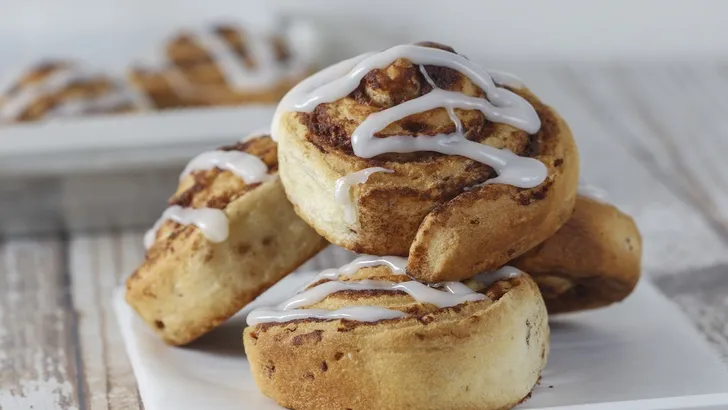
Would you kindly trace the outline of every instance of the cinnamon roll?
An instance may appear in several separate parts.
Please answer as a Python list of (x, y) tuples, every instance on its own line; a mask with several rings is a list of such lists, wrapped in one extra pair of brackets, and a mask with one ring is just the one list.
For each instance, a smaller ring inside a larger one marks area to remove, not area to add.
[(641, 251), (641, 236), (632, 218), (598, 198), (579, 195), (573, 215), (556, 234), (510, 263), (514, 266), (529, 272), (539, 286), (550, 314), (577, 311), (602, 307), (623, 300), (633, 291), (640, 277)]
[(408, 272), (417, 279), (430, 282), (465, 279), (483, 271), (494, 270), (552, 236), (572, 214), (578, 179), (578, 154), (570, 130), (558, 113), (540, 100), (511, 75), (485, 70), (443, 45), (427, 44), (397, 46), (379, 53), (368, 53), (332, 66), (303, 81), (284, 97), (273, 121), (273, 137), (279, 141), (280, 175), (288, 196), (300, 216), (331, 242), (358, 253), (408, 256)]
[(133, 81), (145, 90), (158, 108), (210, 105), (233, 105), (277, 102), (294, 85), (307, 75), (311, 69), (310, 58), (295, 48), (286, 36), (288, 31), (280, 33), (254, 33), (236, 25), (226, 24), (197, 30), (187, 29), (172, 38), (165, 46), (163, 62), (155, 67), (134, 67), (130, 74)]
[(323, 272), (303, 291), (276, 307), (255, 309), (249, 314), (243, 340), (253, 376), (261, 391), (284, 407), (299, 410), (346, 409), (508, 409), (528, 397), (546, 363), (549, 349), (549, 331), (544, 303), (536, 285), (528, 275), (509, 267), (490, 274), (477, 276), (466, 282), (444, 282), (428, 286), (403, 275), (407, 259), (395, 257), (363, 257), (344, 267)]
[(121, 113), (148, 109), (149, 105), (146, 99), (127, 84), (117, 81), (106, 75), (90, 71), (74, 63), (66, 61), (48, 61), (32, 67), (13, 84), (0, 98), (0, 123), (24, 122), (43, 119), (109, 113)]
[(126, 282), (126, 300), (165, 342), (176, 345), (186, 344), (210, 330), (234, 314), (265, 290), (326, 246), (327, 242), (295, 214), (285, 195), (277, 174), (277, 145), (267, 136), (256, 136), (233, 145), (202, 154), (191, 161), (181, 176), (179, 186), (163, 216), (145, 236), (145, 244), (148, 248), (145, 260)]

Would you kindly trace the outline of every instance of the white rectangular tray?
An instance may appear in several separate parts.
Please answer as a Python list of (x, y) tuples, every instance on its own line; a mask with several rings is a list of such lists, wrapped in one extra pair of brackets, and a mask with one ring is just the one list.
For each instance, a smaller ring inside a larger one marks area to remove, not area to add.
[[(602, 310), (567, 315), (551, 320), (551, 354), (540, 384), (534, 389), (532, 397), (518, 409), (579, 410), (651, 410), (701, 408), (728, 408), (728, 370), (693, 327), (687, 318), (648, 281), (643, 280), (633, 295), (626, 302)], [(178, 409), (255, 410), (277, 410), (281, 408), (257, 391), (242, 346), (241, 336), (246, 312), (256, 305), (273, 304), (288, 296), (313, 276), (309, 273), (292, 274), (272, 288), (230, 321), (186, 348), (174, 348), (165, 345), (148, 329), (124, 301), (122, 289), (116, 293), (114, 304), (128, 353), (137, 379), (146, 410)]]

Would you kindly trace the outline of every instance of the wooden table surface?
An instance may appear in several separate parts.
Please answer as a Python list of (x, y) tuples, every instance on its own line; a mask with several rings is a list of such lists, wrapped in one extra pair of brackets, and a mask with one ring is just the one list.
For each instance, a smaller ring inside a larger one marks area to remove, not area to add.
[[(580, 148), (583, 178), (609, 191), (612, 202), (635, 217), (644, 237), (643, 273), (680, 306), (725, 362), (728, 356), (728, 139), (728, 63), (698, 63), (620, 64), (514, 64), (503, 67), (519, 74), (544, 100), (558, 109), (571, 125)], [(142, 405), (110, 304), (110, 295), (143, 257), (140, 230), (86, 234), (69, 234), (20, 238), (4, 238), (0, 244), (0, 409), (142, 409)], [(334, 249), (326, 252), (307, 264), (307, 268), (333, 267), (343, 263), (348, 255)]]

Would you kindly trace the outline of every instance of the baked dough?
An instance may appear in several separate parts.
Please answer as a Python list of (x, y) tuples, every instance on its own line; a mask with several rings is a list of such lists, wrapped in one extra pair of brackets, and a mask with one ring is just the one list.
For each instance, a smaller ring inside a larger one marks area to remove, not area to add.
[[(519, 155), (537, 158), (548, 167), (548, 176), (543, 184), (531, 189), (523, 189), (508, 185), (494, 184), (467, 190), (495, 176), (493, 168), (463, 157), (426, 152), (380, 155), (370, 159), (354, 156), (350, 138), (356, 127), (370, 114), (415, 98), (429, 91), (429, 86), (417, 66), (404, 59), (399, 59), (386, 68), (369, 72), (354, 92), (334, 102), (319, 104), (312, 113), (284, 112), (278, 124), (280, 175), (288, 196), (300, 216), (331, 242), (357, 253), (409, 256), (408, 272), (421, 281), (463, 280), (480, 272), (494, 270), (540, 243), (556, 232), (572, 213), (578, 182), (578, 153), (568, 126), (555, 110), (544, 104), (526, 88), (512, 89), (533, 104), (542, 122), (541, 130), (532, 136), (509, 125), (487, 121), (480, 111), (455, 110), (469, 139), (499, 148), (507, 148)], [(431, 135), (454, 132), (455, 128), (445, 109), (440, 108), (409, 116), (386, 127), (376, 136), (407, 135)], [(382, 167), (395, 172), (373, 174), (365, 184), (353, 186), (350, 190), (356, 218), (355, 223), (347, 223), (343, 206), (334, 201), (337, 179), (369, 167)], [(431, 79), (441, 88), (481, 97), (485, 94), (465, 76), (448, 68), (427, 66)]]
[[(279, 178), (258, 184), (249, 185), (233, 173), (215, 168), (210, 170), (198, 170), (182, 180), (177, 191), (170, 201), (170, 205), (197, 208), (209, 207), (223, 210), (229, 221), (229, 234), (227, 240), (216, 244), (205, 238), (198, 228), (192, 225), (181, 225), (171, 221), (164, 222), (157, 233), (155, 243), (148, 251), (144, 262), (127, 281), (126, 300), (165, 342), (175, 345), (186, 344), (219, 325), (268, 288), (326, 246), (327, 242), (296, 215), (286, 198)], [(264, 161), (273, 175), (277, 173), (276, 146), (269, 136), (255, 138), (221, 149), (242, 151), (257, 156)]]
[(557, 233), (541, 244), (510, 263), (515, 266), (530, 273), (540, 287), (550, 314), (577, 311), (602, 307), (623, 300), (633, 291), (640, 277), (642, 245), (641, 236), (632, 218), (611, 205), (579, 195), (573, 216)]
[[(302, 319), (284, 323), (263, 323), (244, 329), (244, 344), (254, 378), (261, 391), (284, 407), (296, 410), (350, 409), (354, 410), (445, 409), (475, 409), (482, 410), (509, 409), (528, 397), (547, 361), (549, 332), (545, 306), (536, 285), (527, 274), (499, 281), (482, 291), (491, 298), (444, 308), (416, 302), (407, 294), (397, 291), (343, 291), (332, 294), (310, 307), (330, 310), (350, 306), (380, 306), (407, 312), (407, 317), (369, 323), (344, 320)], [(348, 280), (372, 279), (394, 281), (412, 280), (405, 276), (393, 276), (386, 267), (363, 268)]]

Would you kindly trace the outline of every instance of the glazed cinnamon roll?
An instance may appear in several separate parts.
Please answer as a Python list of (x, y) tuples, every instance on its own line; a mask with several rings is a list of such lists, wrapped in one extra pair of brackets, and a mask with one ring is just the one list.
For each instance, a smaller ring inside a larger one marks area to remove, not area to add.
[(187, 29), (172, 38), (165, 46), (163, 62), (155, 68), (137, 67), (131, 70), (131, 78), (140, 86), (145, 89), (158, 108), (209, 105), (232, 105), (276, 102), (294, 85), (311, 72), (310, 58), (295, 48), (288, 37), (289, 31), (278, 33), (254, 33), (236, 25), (226, 24), (197, 30)]
[(511, 75), (485, 70), (445, 46), (429, 43), (394, 47), (383, 52), (363, 55), (322, 70), (294, 88), (282, 101), (273, 122), (273, 137), (279, 141), (280, 174), (287, 194), (299, 215), (331, 242), (358, 253), (408, 256), (408, 273), (423, 281), (460, 280), (482, 271), (494, 270), (552, 236), (572, 213), (578, 181), (578, 153), (568, 126), (555, 110), (546, 105)]
[(509, 267), (490, 274), (477, 276), (466, 283), (449, 282), (427, 285), (413, 280), (404, 274), (406, 259), (399, 257), (368, 257), (360, 258), (342, 268), (324, 271), (303, 291), (278, 306), (253, 310), (248, 317), (249, 327), (244, 330), (244, 345), (254, 378), (261, 391), (284, 407), (299, 410), (346, 409), (509, 409), (528, 397), (546, 363), (549, 349), (549, 331), (544, 304), (536, 285), (528, 275)]
[(577, 311), (602, 307), (623, 300), (633, 291), (640, 277), (641, 253), (641, 236), (632, 218), (601, 199), (583, 195), (577, 198), (574, 214), (562, 228), (547, 240), (510, 263), (514, 266), (529, 272), (538, 284), (550, 314)]
[(170, 201), (170, 206), (145, 237), (147, 252), (144, 262), (126, 282), (126, 300), (165, 342), (176, 345), (186, 344), (212, 329), (235, 313), (261, 293), (327, 245), (326, 241), (296, 215), (286, 198), (277, 174), (276, 145), (268, 136), (257, 136), (231, 146), (202, 154), (191, 161), (181, 175), (179, 187)]
[(0, 123), (24, 122), (43, 119), (109, 113), (121, 113), (149, 109), (148, 101), (127, 84), (117, 81), (106, 75), (89, 71), (75, 63), (64, 61), (48, 61), (32, 67), (15, 82), (4, 94), (0, 95)]

